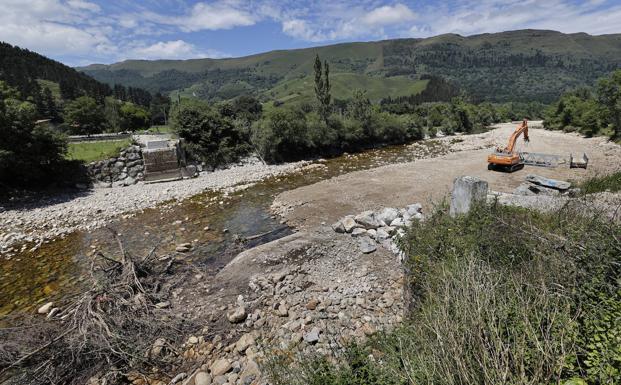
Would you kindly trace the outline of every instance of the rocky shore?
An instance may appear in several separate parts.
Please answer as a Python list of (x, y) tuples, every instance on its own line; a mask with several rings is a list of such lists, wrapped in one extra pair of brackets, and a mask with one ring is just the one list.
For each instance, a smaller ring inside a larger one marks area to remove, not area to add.
[(25, 250), (27, 248), (37, 247), (42, 243), (77, 230), (90, 230), (103, 226), (116, 217), (158, 205), (162, 203), (184, 199), (208, 190), (217, 190), (229, 188), (237, 185), (255, 183), (267, 178), (279, 176), (300, 170), (309, 165), (306, 161), (276, 165), (266, 165), (255, 158), (250, 158), (226, 169), (209, 172), (203, 172), (196, 178), (163, 183), (146, 184), (140, 183), (124, 187), (118, 186), (112, 188), (97, 186), (90, 190), (84, 190), (74, 193), (67, 193), (48, 198), (41, 199), (14, 207), (0, 208), (0, 253), (9, 254)]

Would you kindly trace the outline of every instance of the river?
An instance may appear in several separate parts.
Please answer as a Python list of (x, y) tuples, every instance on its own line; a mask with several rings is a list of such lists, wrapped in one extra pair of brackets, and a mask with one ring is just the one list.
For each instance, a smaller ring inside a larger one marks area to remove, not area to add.
[(188, 262), (202, 269), (208, 268), (216, 271), (226, 264), (230, 256), (222, 257), (229, 246), (249, 237), (254, 239), (243, 244), (246, 249), (289, 234), (293, 231), (269, 212), (270, 205), (279, 193), (346, 173), (377, 167), (388, 164), (412, 161), (418, 158), (438, 155), (447, 151), (446, 146), (437, 140), (427, 140), (408, 145), (393, 146), (369, 150), (356, 154), (346, 154), (326, 160), (317, 160), (314, 167), (279, 177), (272, 177), (232, 193), (208, 191), (178, 202), (170, 202), (140, 211), (131, 216), (121, 216), (104, 227), (90, 231), (77, 231), (61, 238), (51, 240), (35, 250), (30, 249), (10, 258), (0, 257), (0, 316), (21, 311), (31, 311), (44, 302), (59, 299), (64, 295), (79, 291), (93, 254), (97, 250), (114, 257), (119, 251), (116, 235), (122, 242), (123, 246), (130, 254), (140, 256), (155, 248), (157, 254), (173, 253), (177, 244), (190, 242), (195, 246), (186, 257)]

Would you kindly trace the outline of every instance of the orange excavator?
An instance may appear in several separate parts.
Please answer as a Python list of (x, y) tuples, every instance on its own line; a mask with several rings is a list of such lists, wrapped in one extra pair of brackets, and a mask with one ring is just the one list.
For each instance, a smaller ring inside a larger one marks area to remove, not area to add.
[(488, 156), (488, 170), (498, 170), (512, 172), (523, 168), (524, 164), (518, 152), (514, 151), (516, 143), (520, 135), (523, 134), (525, 143), (529, 141), (528, 130), (528, 124), (525, 118), (519, 126), (518, 126), (509, 139), (508, 145), (504, 148), (497, 148), (496, 151)]

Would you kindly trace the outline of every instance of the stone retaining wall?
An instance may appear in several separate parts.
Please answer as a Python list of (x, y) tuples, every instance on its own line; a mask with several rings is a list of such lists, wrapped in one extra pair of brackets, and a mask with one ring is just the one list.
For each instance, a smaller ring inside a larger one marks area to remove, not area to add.
[(89, 175), (94, 182), (104, 183), (110, 186), (125, 186), (132, 185), (144, 179), (144, 163), (142, 153), (140, 146), (133, 145), (120, 152), (118, 157), (90, 163), (87, 166)]

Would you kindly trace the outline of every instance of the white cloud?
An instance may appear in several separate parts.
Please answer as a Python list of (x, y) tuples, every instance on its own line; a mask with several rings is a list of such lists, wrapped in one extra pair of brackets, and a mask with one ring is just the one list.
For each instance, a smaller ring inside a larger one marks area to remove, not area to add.
[(332, 41), (364, 37), (386, 37), (386, 31), (409, 28), (417, 16), (409, 7), (401, 3), (377, 6), (375, 1), (364, 1), (353, 3), (349, 1), (336, 0), (330, 3), (323, 3), (315, 8), (306, 11), (305, 18), (298, 17), (282, 20), (282, 29), (284, 33), (302, 40), (317, 42), (324, 41)]
[(177, 26), (181, 30), (187, 32), (192, 32), (204, 30), (211, 30), (228, 29), (241, 26), (247, 26), (255, 24), (257, 20), (249, 11), (236, 7), (230, 2), (218, 2), (209, 4), (201, 2), (194, 5), (186, 15), (173, 17), (147, 12), (145, 16), (155, 22), (165, 24)]
[(213, 50), (209, 50), (205, 52), (200, 50), (195, 46), (182, 40), (176, 40), (174, 41), (162, 41), (149, 45), (142, 45), (134, 43), (135, 46), (127, 49), (127, 52), (123, 55), (125, 59), (184, 59), (209, 57), (214, 58), (227, 57), (227, 54)]
[(326, 38), (313, 29), (305, 20), (299, 19), (294, 19), (290, 20), (286, 20), (282, 22), (282, 31), (288, 35), (302, 40), (315, 42), (325, 40)]
[(397, 4), (393, 6), (386, 5), (374, 9), (362, 17), (361, 21), (368, 25), (382, 25), (401, 24), (401, 23), (413, 21), (416, 17), (415, 13), (408, 7), (402, 4)]
[(67, 3), (70, 7), (77, 9), (90, 11), (93, 12), (98, 12), (102, 9), (97, 4), (90, 2), (82, 0), (68, 0)]
[(567, 33), (582, 32), (593, 34), (621, 33), (621, 5), (602, 7), (602, 1), (589, 1), (581, 3), (572, 3), (565, 0), (549, 0), (544, 2), (531, 0), (517, 1), (484, 0), (485, 1), (460, 0), (455, 7), (430, 7), (419, 13), (416, 25), (411, 28), (410, 32), (412, 36), (420, 37), (431, 36), (444, 33), (455, 33), (466, 35), (530, 28), (535, 29), (547, 29), (556, 30)]

